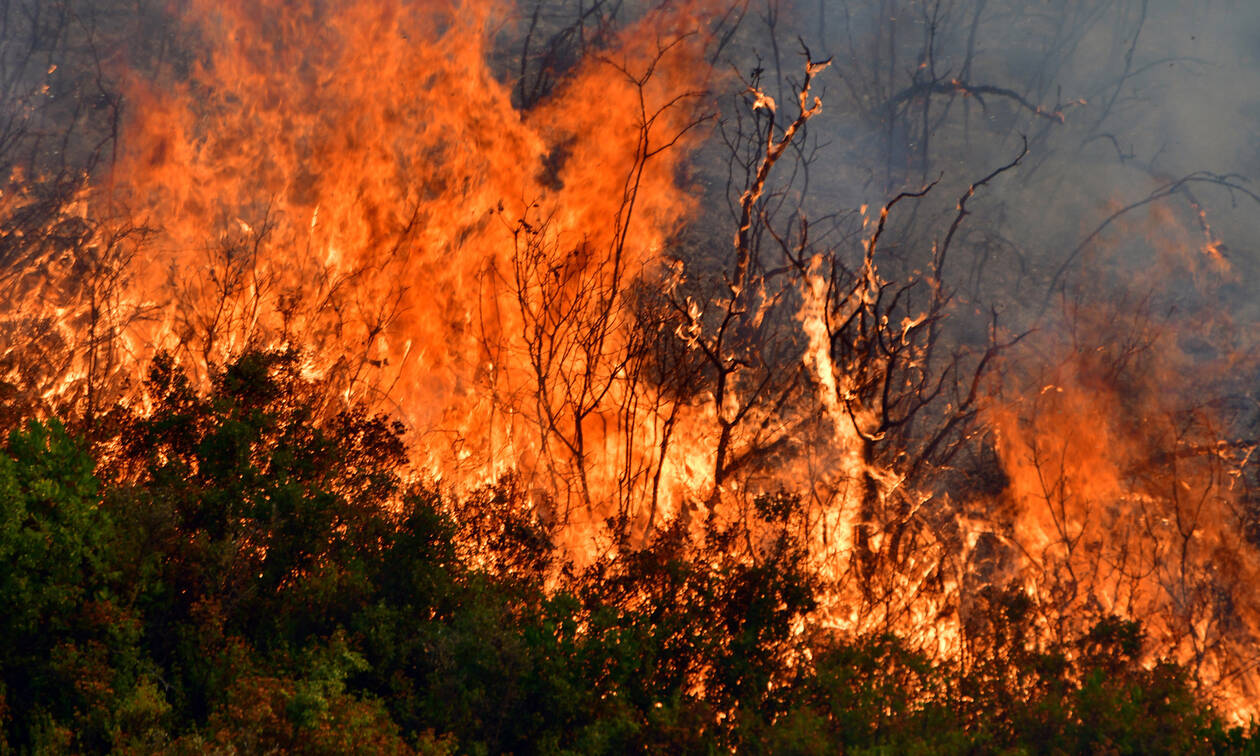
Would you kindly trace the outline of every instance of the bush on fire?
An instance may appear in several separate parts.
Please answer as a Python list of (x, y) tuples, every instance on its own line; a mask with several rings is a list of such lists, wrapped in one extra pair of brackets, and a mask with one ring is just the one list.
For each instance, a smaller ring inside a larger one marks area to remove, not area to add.
[[(874, 753), (1238, 753), (1254, 746), (1246, 731), (1227, 728), (1176, 665), (1142, 666), (1140, 626), (1108, 618), (1073, 643), (1050, 647), (1033, 639), (1029, 604), (1021, 592), (993, 590), (978, 602), (987, 610), (966, 668), (918, 654), (896, 637), (845, 638), (800, 628), (819, 591), (787, 526), (755, 560), (740, 558), (736, 532), (712, 521), (690, 528), (678, 524), (632, 543), (623, 523), (609, 522), (607, 555), (581, 571), (560, 565), (547, 528), (529, 513), (510, 481), (455, 503), (399, 478), (407, 457), (399, 426), (354, 410), (321, 421), (318, 392), (302, 379), (293, 354), (250, 354), (218, 373), (209, 392), (199, 394), (169, 360), (158, 360), (148, 381), (154, 407), (142, 415), (119, 408), (76, 436), (54, 420), (10, 430), (0, 465), (0, 752), (591, 753), (669, 752)], [(784, 495), (758, 508), (766, 526), (784, 521), (795, 500)]]

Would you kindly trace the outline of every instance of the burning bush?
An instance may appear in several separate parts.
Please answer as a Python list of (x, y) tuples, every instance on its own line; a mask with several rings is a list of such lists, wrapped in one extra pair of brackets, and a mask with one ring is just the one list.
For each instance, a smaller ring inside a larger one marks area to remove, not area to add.
[[(616, 2), (373, 0), (154, 3), (0, 0), (0, 415), (11, 428), (53, 416), (96, 445), (104, 549), (129, 549), (115, 569), (82, 577), (126, 629), (127, 673), (82, 673), (98, 690), (133, 690), (143, 728), (107, 705), (58, 703), (13, 736), (22, 744), (73, 733), (79, 748), (119, 741), (132, 726), (214, 741), (220, 727), (239, 748), (289, 747), (318, 725), (332, 750), (352, 720), (380, 735), (380, 746), (614, 748), (767, 747), (823, 718), (829, 739), (855, 732), (832, 721), (819, 659), (894, 659), (907, 698), (879, 716), (854, 692), (878, 745), (884, 715), (904, 735), (932, 720), (962, 737), (1013, 745), (1051, 721), (1079, 743), (1155, 738), (1114, 722), (1113, 700), (1184, 735), (1212, 730), (1191, 689), (1243, 722), (1256, 707), (1260, 607), (1256, 606), (1254, 354), (1246, 309), (1216, 306), (1254, 275), (1227, 243), (1218, 198), (1260, 203), (1243, 176), (1197, 170), (1169, 176), (1146, 135), (1120, 128), (1148, 74), (1197, 62), (1147, 56), (1146, 38), (1184, 47), (1171, 0), (1093, 0), (1029, 14), (1023, 0), (849, 3)], [(114, 670), (90, 622), (81, 669)], [(974, 700), (1020, 699), (986, 719), (969, 703)], [(815, 27), (788, 51), (783, 30), (805, 18)], [(78, 499), (65, 514), (94, 521), (98, 510)], [(995, 613), (1005, 612), (1019, 643), (1005, 644)], [(818, 690), (803, 709), (783, 696)], [(1105, 664), (1079, 648), (1106, 645)], [(429, 635), (403, 633), (420, 616)]]
[[(982, 620), (967, 628), (969, 663), (928, 657), (895, 635), (850, 636), (805, 624), (823, 590), (789, 521), (800, 515), (800, 499), (786, 495), (759, 504), (758, 544), (746, 524), (675, 523), (640, 540), (610, 521), (601, 557), (584, 570), (565, 565), (545, 526), (529, 516), (530, 501), (508, 487), (460, 502), (400, 480), (399, 432), (384, 419), (353, 412), (319, 421), (312, 385), (295, 374), (293, 355), (251, 353), (216, 374), (207, 395), (191, 390), (187, 377), (160, 359), (147, 387), (157, 401), (146, 414), (118, 410), (92, 440), (104, 478), (95, 478), (85, 444), (54, 423), (12, 433), (0, 461), (3, 506), (0, 550), (12, 566), (0, 587), (7, 650), (0, 658), (5, 743), (19, 750), (190, 752), (216, 748), (313, 752), (591, 752), (739, 750), (816, 753), (865, 748), (979, 750), (1186, 752), (1239, 749), (1246, 743), (1195, 696), (1185, 671), (1173, 663), (1142, 665), (1144, 637), (1137, 623), (1111, 618), (1060, 644), (1042, 641), (1032, 602), (1019, 588), (986, 592)], [(498, 534), (470, 545), (467, 534)]]

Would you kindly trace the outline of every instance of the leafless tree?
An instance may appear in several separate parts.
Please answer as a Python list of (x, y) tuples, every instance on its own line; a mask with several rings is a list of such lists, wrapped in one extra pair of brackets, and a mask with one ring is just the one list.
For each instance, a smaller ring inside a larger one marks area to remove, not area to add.
[[(550, 220), (531, 208), (515, 224), (510, 286), (515, 295), (531, 379), (526, 409), (535, 428), (551, 494), (561, 499), (561, 518), (566, 520), (575, 502), (588, 510), (600, 500), (590, 479), (593, 447), (587, 436), (594, 430), (600, 440), (616, 438), (621, 449), (597, 455), (599, 466), (616, 477), (612, 492), (623, 517), (641, 494), (656, 498), (673, 419), (660, 416), (666, 400), (644, 383), (651, 352), (656, 346), (654, 335), (635, 311), (633, 296), (644, 278), (627, 249), (646, 167), (708, 118), (703, 113), (683, 116), (680, 127), (669, 126), (676, 112), (696, 111), (701, 92), (684, 91), (655, 103), (646, 92), (660, 62), (681, 40), (659, 42), (656, 55), (638, 70), (613, 60), (604, 60), (638, 92), (638, 139), (631, 167), (625, 177), (610, 241), (602, 246), (583, 241), (570, 248), (549, 232)], [(659, 457), (643, 459), (636, 452), (642, 423), (653, 423)]]

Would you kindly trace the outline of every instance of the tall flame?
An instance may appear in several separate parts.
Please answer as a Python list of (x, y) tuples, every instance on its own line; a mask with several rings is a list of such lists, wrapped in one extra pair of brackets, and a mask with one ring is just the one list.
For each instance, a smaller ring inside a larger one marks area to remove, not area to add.
[[(282, 0), (255, 2), (191, 2), (179, 19), (197, 40), (192, 60), (147, 75), (126, 72), (129, 118), (110, 198), (158, 230), (134, 287), (160, 315), (142, 339), (149, 347), (176, 350), (196, 366), (221, 363), (245, 347), (293, 344), (308, 351), (312, 371), (337, 379), (347, 398), (384, 402), (417, 430), (439, 474), (475, 483), (519, 465), (527, 475), (572, 475), (609, 466), (598, 459), (642, 452), (618, 448), (616, 406), (626, 389), (618, 372), (628, 315), (618, 293), (652, 269), (665, 239), (687, 215), (692, 200), (674, 181), (701, 116), (705, 39), (690, 3), (649, 12), (569, 73), (559, 87), (526, 112), (514, 107), (511, 89), (491, 71), (492, 40), (509, 22), (504, 10), (484, 3), (388, 0), (295, 6)], [(590, 378), (586, 396), (573, 397), (572, 373)], [(602, 339), (586, 344), (592, 328)]]

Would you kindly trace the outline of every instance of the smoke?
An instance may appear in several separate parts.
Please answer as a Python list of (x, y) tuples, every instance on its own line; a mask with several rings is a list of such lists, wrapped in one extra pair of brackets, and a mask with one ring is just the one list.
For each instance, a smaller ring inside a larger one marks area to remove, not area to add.
[[(999, 187), (976, 198), (974, 232), (1007, 249), (987, 262), (1020, 287), (1016, 296), (1043, 288), (1073, 248), (1107, 216), (1107, 204), (1136, 202), (1160, 185), (1198, 171), (1237, 175), (1245, 186), (1256, 167), (1254, 103), (1247, 102), (1256, 85), (1256, 8), (1238, 3), (1214, 3), (1189, 12), (1183, 3), (1154, 1), (1109, 3), (947, 2), (881, 2), (794, 3), (766, 2), (750, 5), (746, 24), (758, 31), (728, 63), (744, 72), (764, 67), (766, 83), (780, 101), (790, 98), (790, 81), (800, 65), (800, 38), (817, 59), (835, 55), (835, 64), (816, 86), (827, 106), (825, 116), (811, 125), (813, 144), (820, 148), (810, 178), (819, 213), (881, 203), (896, 193), (942, 177), (940, 212), (948, 213), (957, 190), (1015, 155), (1023, 135), (1030, 139), (1031, 157)], [(1230, 261), (1248, 269), (1250, 198), (1202, 186), (1203, 206), (1213, 227), (1238, 248)], [(976, 298), (1003, 299), (994, 285)], [(1176, 213), (1189, 212), (1183, 197), (1173, 197)]]

